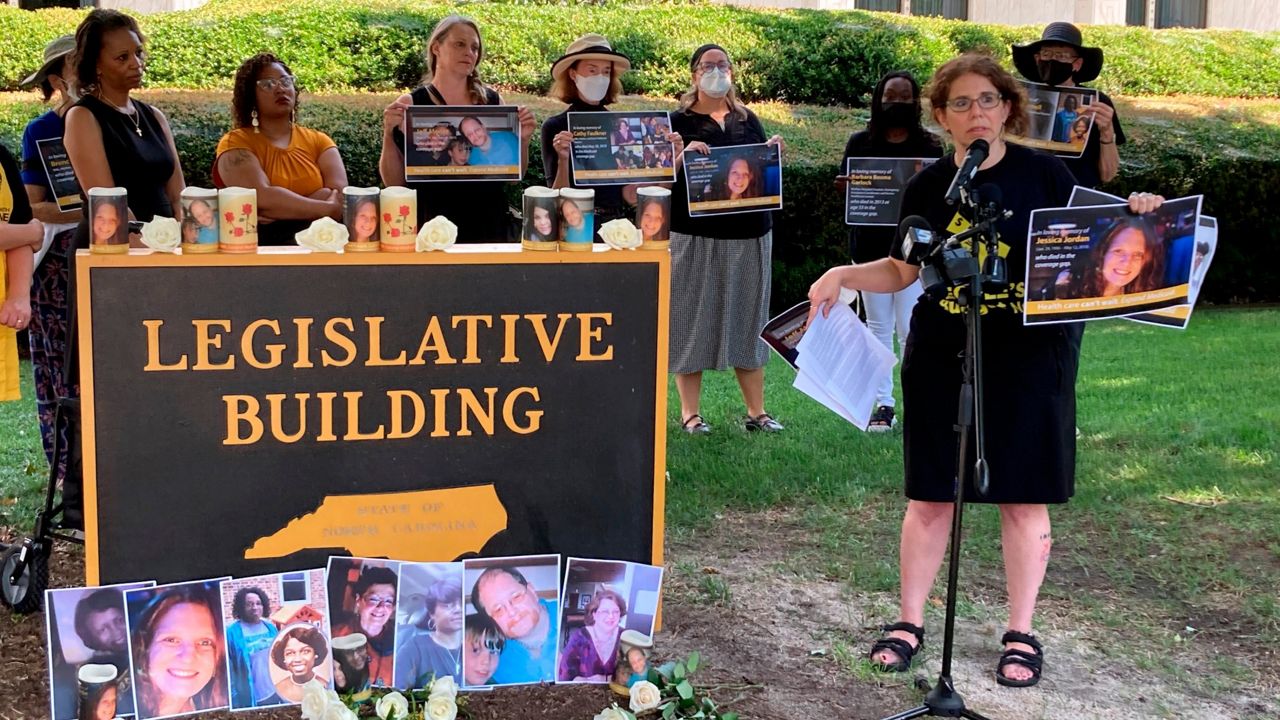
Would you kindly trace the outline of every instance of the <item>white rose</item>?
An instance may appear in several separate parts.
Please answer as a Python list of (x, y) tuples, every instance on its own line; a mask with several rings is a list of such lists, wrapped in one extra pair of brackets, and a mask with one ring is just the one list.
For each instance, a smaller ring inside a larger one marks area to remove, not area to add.
[(303, 686), (303, 695), (301, 703), (301, 715), (306, 720), (323, 720), (324, 713), (330, 701), (327, 690), (323, 684), (313, 678)]
[(295, 238), (298, 245), (309, 249), (313, 252), (325, 252), (342, 253), (344, 246), (348, 243), (349, 232), (346, 226), (328, 217), (324, 217), (313, 222), (306, 230), (296, 233)]
[(458, 686), (452, 675), (445, 675), (435, 679), (431, 684), (429, 692), (429, 697), (433, 698), (438, 697), (447, 697), (451, 699), (455, 699), (458, 692)]
[(629, 249), (639, 247), (642, 239), (640, 232), (629, 219), (621, 218), (604, 223), (599, 229), (600, 236), (607, 245), (614, 249)]
[(181, 241), (181, 229), (180, 224), (176, 219), (165, 217), (156, 217), (149, 222), (143, 224), (141, 230), (141, 240), (145, 246), (154, 250), (164, 252), (175, 252)]
[(455, 699), (441, 695), (437, 695), (429, 698), (424, 709), (424, 720), (455, 720), (458, 710)]
[(375, 714), (384, 720), (394, 720), (407, 717), (409, 709), (408, 701), (401, 693), (394, 691), (379, 698), (376, 703), (375, 708)]
[(639, 681), (630, 688), (630, 709), (634, 712), (641, 712), (655, 708), (661, 703), (661, 694), (659, 688), (654, 684), (648, 681)]
[(458, 229), (456, 225), (443, 216), (436, 216), (422, 226), (416, 237), (416, 250), (420, 252), (438, 250), (443, 250), (453, 245), (456, 241)]
[(635, 720), (631, 716), (620, 708), (615, 703), (610, 707), (605, 709), (595, 716), (594, 720)]
[(330, 701), (326, 707), (321, 720), (356, 720), (356, 714), (341, 701)]

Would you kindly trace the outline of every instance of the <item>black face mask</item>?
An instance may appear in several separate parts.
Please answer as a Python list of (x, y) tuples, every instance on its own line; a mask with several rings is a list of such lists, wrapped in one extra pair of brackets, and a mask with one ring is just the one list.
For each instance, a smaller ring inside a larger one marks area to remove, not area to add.
[(1054, 60), (1037, 60), (1037, 67), (1042, 82), (1052, 86), (1056, 86), (1071, 78), (1074, 73), (1073, 64)]
[(906, 102), (891, 102), (881, 105), (881, 117), (886, 127), (910, 129), (916, 125), (917, 113), (915, 104)]

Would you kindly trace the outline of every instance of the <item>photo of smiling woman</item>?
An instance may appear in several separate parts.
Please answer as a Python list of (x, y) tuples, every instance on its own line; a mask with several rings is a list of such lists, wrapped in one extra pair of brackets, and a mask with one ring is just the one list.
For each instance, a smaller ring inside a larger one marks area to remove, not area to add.
[(379, 192), (377, 188), (346, 187), (343, 191), (345, 207), (343, 217), (349, 233), (350, 243), (365, 243), (376, 246), (379, 238), (379, 227), (378, 214)]
[(224, 642), (217, 581), (206, 581), (126, 591), (138, 718), (143, 719), (168, 717), (228, 707), (228, 685), (224, 655)]
[(426, 688), (434, 678), (449, 676), (461, 685), (463, 642), (462, 564), (458, 563), (402, 564), (399, 594), (400, 604), (397, 620), (397, 646), (395, 656), (395, 686), (402, 689)]
[[(395, 642), (395, 613), (398, 581), (397, 572), (398, 564), (379, 560), (334, 557), (330, 561), (328, 579), (329, 601), (334, 613), (331, 637), (335, 639), (360, 633), (367, 639), (368, 671), (369, 683), (374, 686), (392, 686)], [(339, 683), (345, 679), (334, 677)]]
[(1083, 270), (1078, 277), (1071, 281), (1066, 298), (1104, 297), (1148, 291), (1159, 288), (1164, 277), (1164, 248), (1147, 218), (1133, 216), (1120, 219), (1107, 230), (1101, 239), (1091, 250)]
[(718, 177), (706, 199), (711, 200), (735, 200), (759, 197), (761, 193), (761, 173), (752, 161), (745, 157), (739, 156), (731, 159), (726, 165), (723, 174)]
[(301, 703), (305, 684), (315, 679), (327, 687), (329, 683), (329, 658), (328, 643), (322, 632), (311, 624), (299, 623), (284, 629), (275, 640), (270, 649), (271, 671), (275, 692), (257, 703), (261, 707)]

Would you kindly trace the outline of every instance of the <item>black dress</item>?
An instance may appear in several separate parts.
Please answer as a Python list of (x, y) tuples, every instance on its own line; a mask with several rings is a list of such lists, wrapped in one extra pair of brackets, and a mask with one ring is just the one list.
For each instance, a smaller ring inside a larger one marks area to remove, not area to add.
[[(90, 95), (81, 99), (76, 105), (85, 108), (93, 114), (101, 130), (103, 146), (114, 183), (128, 191), (128, 206), (137, 221), (148, 222), (155, 217), (173, 217), (174, 213), (166, 187), (178, 165), (155, 111), (150, 105), (132, 99), (138, 123), (135, 127), (134, 117), (126, 115), (100, 99)], [(90, 238), (88, 212), (87, 188), (82, 188), (84, 214), (77, 230), (76, 243), (77, 248), (88, 248)]]
[[(568, 106), (565, 111), (550, 117), (543, 123), (541, 130), (541, 150), (547, 186), (552, 184), (558, 171), (560, 158), (553, 145), (554, 137), (560, 132), (568, 130), (568, 112), (603, 112), (609, 109), (602, 105), (589, 105), (580, 101), (575, 101)], [(599, 227), (610, 220), (627, 217), (634, 220), (630, 215), (630, 209), (625, 202), (622, 195), (622, 185), (611, 185), (607, 186), (593, 186), (595, 202), (595, 220), (597, 241)], [(572, 166), (568, 168), (569, 187), (577, 187)]]
[[(902, 142), (890, 142), (881, 137), (874, 137), (868, 129), (852, 134), (847, 142), (839, 173), (844, 174), (848, 158), (939, 158), (942, 154), (942, 147), (937, 138), (929, 132), (913, 133)], [(854, 263), (861, 264), (888, 257), (891, 244), (896, 236), (896, 228), (885, 226), (850, 226), (849, 231), (849, 252)]]
[[(507, 183), (500, 181), (407, 182), (417, 192), (418, 227), (437, 215), (444, 215), (458, 227), (457, 241), (461, 243), (488, 243), (509, 241), (510, 218), (505, 191)], [(447, 104), (428, 86), (420, 86), (410, 93), (414, 105), (440, 105)], [(405, 149), (405, 136), (400, 128), (393, 130), (393, 141), (403, 156)], [(499, 105), (499, 95), (492, 89), (486, 88), (486, 105)]]
[[(1023, 326), (1021, 317), (1030, 212), (1034, 209), (1065, 206), (1076, 180), (1059, 159), (1020, 146), (1006, 143), (1006, 154), (995, 166), (977, 173), (975, 185), (994, 183), (1003, 191), (1003, 206), (1014, 215), (996, 225), (1013, 287), (1004, 293), (988, 293), (982, 328), (984, 428), (991, 482), (988, 494), (980, 498), (970, 484), (965, 497), (976, 503), (1064, 503), (1074, 494), (1075, 434), (1075, 382), (1079, 348), (1068, 328), (1060, 325)], [(902, 367), (906, 485), (907, 498), (928, 501), (953, 501), (957, 438), (954, 431), (961, 374), (959, 355), (963, 349), (967, 330), (962, 309), (953, 301), (954, 289), (939, 300), (922, 296), (914, 311)], [(901, 214), (925, 216), (936, 232), (952, 236), (957, 210), (941, 200), (957, 168), (951, 155), (924, 169), (907, 184)], [(900, 248), (894, 247), (893, 256), (901, 259)]]

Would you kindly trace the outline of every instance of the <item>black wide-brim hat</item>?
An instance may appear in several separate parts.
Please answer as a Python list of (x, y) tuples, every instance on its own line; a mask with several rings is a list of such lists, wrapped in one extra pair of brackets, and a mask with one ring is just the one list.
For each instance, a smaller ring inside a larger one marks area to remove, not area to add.
[(1064, 22), (1055, 22), (1046, 27), (1040, 40), (1026, 45), (1013, 45), (1011, 49), (1013, 62), (1018, 71), (1026, 78), (1036, 82), (1040, 82), (1040, 75), (1035, 56), (1043, 45), (1050, 44), (1059, 44), (1071, 46), (1083, 61), (1080, 70), (1074, 73), (1073, 78), (1077, 83), (1089, 82), (1097, 78), (1103, 66), (1103, 52), (1100, 48), (1082, 46), (1082, 32), (1074, 25)]

